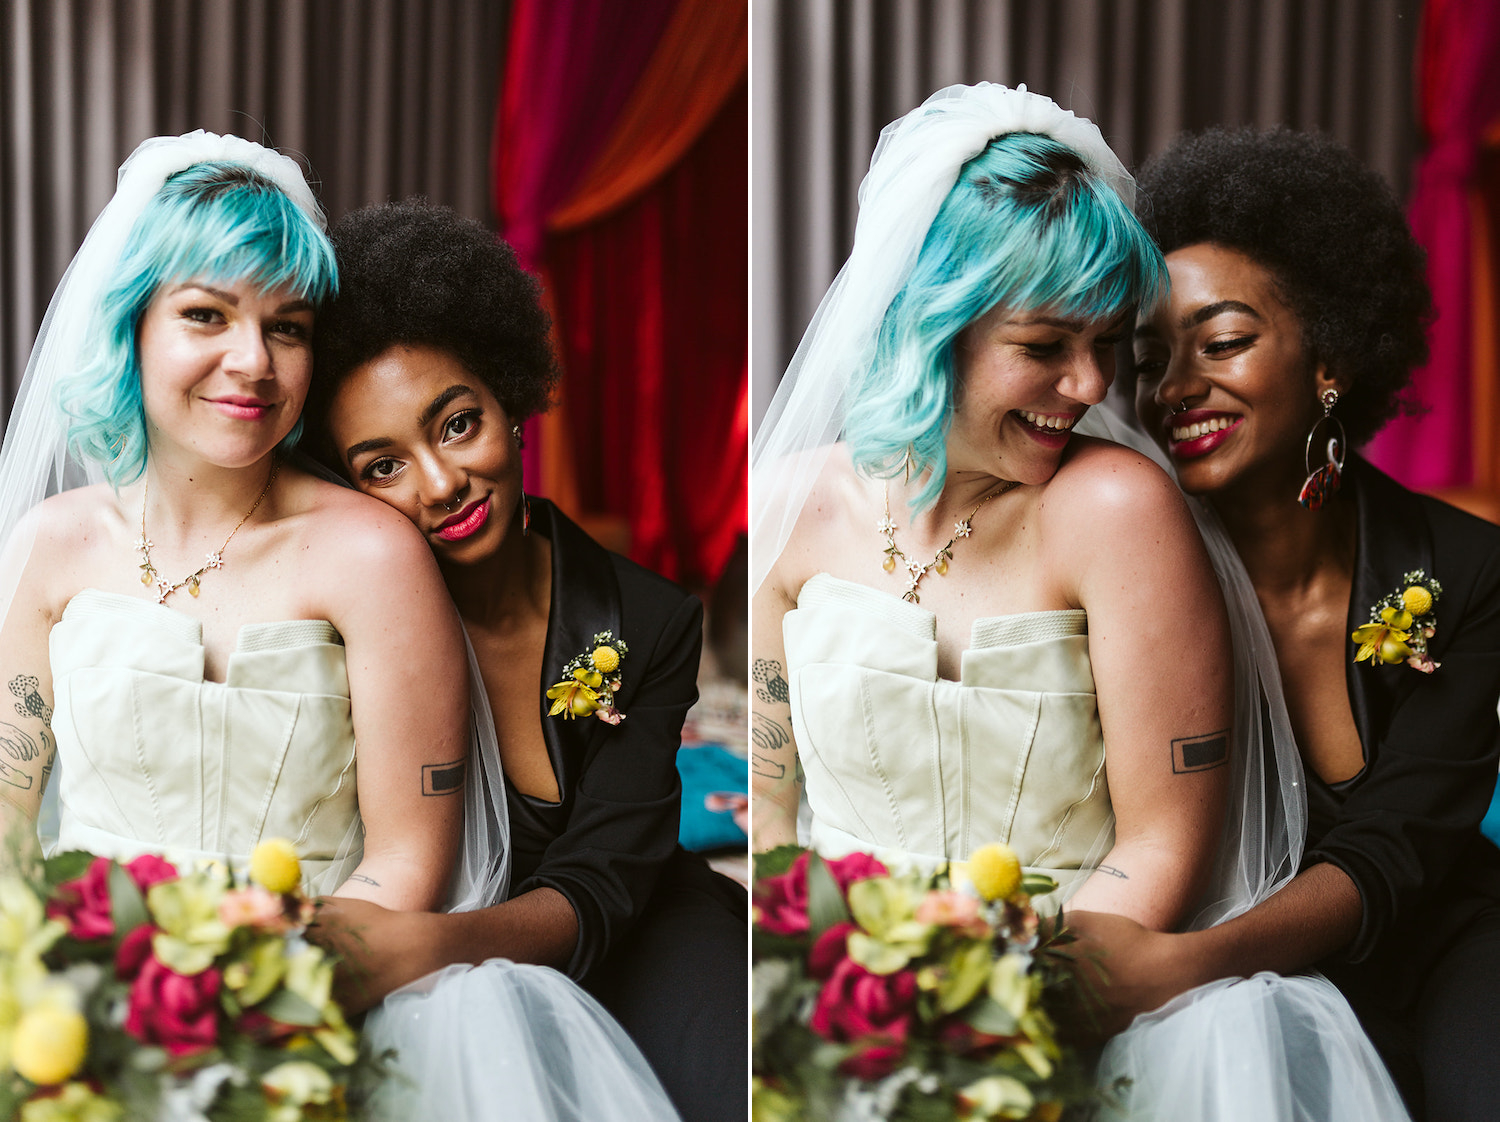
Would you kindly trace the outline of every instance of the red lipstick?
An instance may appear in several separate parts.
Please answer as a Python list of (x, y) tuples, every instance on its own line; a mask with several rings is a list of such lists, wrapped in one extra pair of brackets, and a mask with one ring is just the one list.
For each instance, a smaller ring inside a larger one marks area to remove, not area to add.
[(439, 525), (435, 532), (437, 537), (450, 542), (461, 541), (477, 533), (487, 522), (490, 510), (489, 496), (473, 502)]
[[(1211, 452), (1221, 445), (1242, 424), (1242, 417), (1220, 411), (1199, 409), (1179, 414), (1171, 414), (1164, 418), (1162, 423), (1167, 433), (1167, 450), (1174, 459), (1184, 460), (1198, 458)], [(1200, 430), (1197, 436), (1188, 435), (1195, 425)], [(1206, 431), (1210, 425), (1218, 426), (1212, 431)]]

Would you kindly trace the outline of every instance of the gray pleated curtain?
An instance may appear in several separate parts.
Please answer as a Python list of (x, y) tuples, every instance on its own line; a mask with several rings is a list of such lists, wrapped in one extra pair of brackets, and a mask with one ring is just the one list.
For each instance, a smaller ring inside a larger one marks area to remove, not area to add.
[(301, 157), (333, 219), (354, 207), (419, 193), (483, 221), (489, 218), (488, 156), (507, 6), (492, 0), (0, 0), (0, 421), (6, 416), (52, 290), (91, 223), (112, 193), (117, 166), (143, 138), (201, 128), (247, 136)]
[(1404, 193), (1416, 141), (1411, 84), (1419, 0), (755, 0), (752, 10), (752, 404), (757, 422), (814, 309), (852, 245), (856, 192), (881, 128), (946, 84), (984, 80), (1027, 85), (1097, 123), (1127, 166), (1134, 167), (1182, 131), (1217, 124), (1318, 128), (1342, 140)]

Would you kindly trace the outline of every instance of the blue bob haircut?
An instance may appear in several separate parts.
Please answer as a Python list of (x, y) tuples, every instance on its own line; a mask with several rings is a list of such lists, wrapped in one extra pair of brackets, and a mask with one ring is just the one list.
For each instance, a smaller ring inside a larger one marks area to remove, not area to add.
[[(146, 466), (147, 440), (138, 351), (138, 324), (162, 285), (198, 279), (207, 283), (247, 280), (263, 291), (285, 286), (316, 306), (335, 292), (338, 272), (332, 247), (319, 225), (269, 178), (240, 164), (200, 162), (171, 176), (148, 203), (129, 234), (114, 276), (104, 287), (99, 318), (84, 345), (79, 368), (59, 378), (57, 403), (71, 421), (68, 438), (71, 453), (101, 463), (107, 478), (115, 488), (139, 478)], [(301, 418), (280, 446), (290, 449), (302, 434)]]
[(1163, 256), (1121, 197), (1070, 148), (1042, 134), (1016, 133), (998, 137), (965, 164), (930, 227), (908, 280), (889, 306), (879, 328), (873, 360), (853, 381), (844, 433), (855, 466), (880, 479), (901, 471), (910, 452), (914, 472), (931, 468), (931, 477), (911, 505), (918, 510), (932, 505), (942, 488), (946, 472), (945, 443), (957, 397), (955, 343), (962, 330), (996, 306), (1043, 312), (1088, 322), (1109, 322), (1133, 308), (1150, 309), (1167, 286)]

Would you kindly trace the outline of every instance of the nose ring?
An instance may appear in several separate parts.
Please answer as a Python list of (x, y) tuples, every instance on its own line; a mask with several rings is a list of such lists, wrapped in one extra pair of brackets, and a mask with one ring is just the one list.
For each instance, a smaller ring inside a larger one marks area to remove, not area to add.
[(1173, 414), (1180, 414), (1184, 412), (1189, 408), (1185, 401), (1181, 401), (1170, 409)]
[(455, 502), (451, 503), (443, 503), (444, 509), (451, 512), (457, 504), (456, 500)]

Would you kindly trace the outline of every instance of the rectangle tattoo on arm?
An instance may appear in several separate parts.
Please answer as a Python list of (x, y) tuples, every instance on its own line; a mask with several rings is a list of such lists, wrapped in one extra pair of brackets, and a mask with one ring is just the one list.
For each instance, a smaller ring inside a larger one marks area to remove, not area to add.
[(1171, 740), (1173, 773), (1186, 773), (1206, 770), (1226, 764), (1229, 756), (1229, 729), (1209, 734)]
[(467, 760), (461, 759), (443, 764), (424, 765), (422, 769), (422, 795), (427, 796), (443, 796), (461, 792), (466, 781)]

